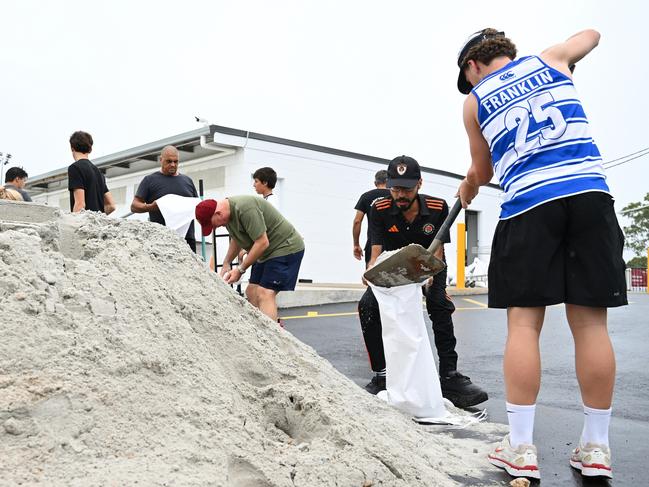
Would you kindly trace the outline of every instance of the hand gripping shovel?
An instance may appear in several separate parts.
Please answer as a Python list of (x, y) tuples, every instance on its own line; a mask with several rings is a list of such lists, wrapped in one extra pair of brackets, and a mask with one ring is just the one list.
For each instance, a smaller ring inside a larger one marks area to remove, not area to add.
[(445, 268), (447, 264), (433, 255), (443, 243), (441, 239), (448, 231), (450, 227), (455, 220), (462, 208), (460, 199), (458, 198), (445, 220), (437, 232), (433, 241), (427, 250), (419, 244), (411, 244), (399, 250), (364, 273), (364, 278), (376, 286), (387, 288), (421, 282), (433, 276)]

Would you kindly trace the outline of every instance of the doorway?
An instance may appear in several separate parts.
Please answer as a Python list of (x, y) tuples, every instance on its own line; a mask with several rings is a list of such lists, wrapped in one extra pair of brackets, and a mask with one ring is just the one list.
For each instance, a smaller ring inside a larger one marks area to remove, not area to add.
[(478, 230), (478, 211), (466, 210), (465, 215), (466, 237), (466, 265), (472, 264), (477, 256), (479, 251)]

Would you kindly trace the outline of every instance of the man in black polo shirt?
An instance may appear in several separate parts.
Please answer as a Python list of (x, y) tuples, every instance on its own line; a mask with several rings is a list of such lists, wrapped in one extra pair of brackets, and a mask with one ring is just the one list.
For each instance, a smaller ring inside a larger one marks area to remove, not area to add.
[[(422, 184), (420, 166), (414, 158), (403, 156), (392, 159), (388, 167), (387, 187), (390, 191), (390, 197), (375, 201), (371, 208), (369, 216), (369, 234), (373, 248), (368, 266), (372, 267), (381, 252), (397, 250), (411, 243), (417, 243), (426, 248), (431, 244), (437, 230), (448, 215), (448, 207), (445, 200), (417, 193)], [(446, 269), (436, 275), (424, 289), (427, 310), (433, 326), (434, 338), (439, 360), (439, 371), (442, 394), (456, 406), (464, 408), (486, 401), (488, 397), (485, 392), (457, 371), (458, 356), (455, 350), (456, 341), (451, 315), (456, 308), (446, 294)], [(366, 387), (367, 391), (374, 394), (385, 389), (385, 359), (383, 347), (381, 321), (379, 307), (372, 290), (369, 286), (358, 304), (360, 322), (372, 369), (377, 374)], [(437, 253), (437, 258), (444, 259), (443, 245)], [(443, 235), (442, 242), (450, 242), (449, 235)]]
[[(171, 194), (187, 197), (198, 197), (198, 193), (191, 178), (178, 172), (179, 161), (179, 152), (174, 146), (168, 145), (162, 149), (159, 159), (161, 170), (146, 176), (139, 185), (131, 205), (131, 211), (135, 213), (149, 213), (149, 221), (165, 225), (165, 220), (157, 205), (156, 200), (166, 195)], [(196, 244), (193, 220), (186, 234), (185, 239), (192, 250), (196, 253)]]

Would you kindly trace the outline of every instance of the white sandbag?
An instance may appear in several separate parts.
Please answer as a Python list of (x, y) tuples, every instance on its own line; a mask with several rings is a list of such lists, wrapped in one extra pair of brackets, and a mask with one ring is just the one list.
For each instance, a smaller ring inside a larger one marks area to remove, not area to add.
[(454, 407), (452, 403), (446, 399), (444, 400), (447, 410), (447, 414), (443, 417), (439, 418), (425, 417), (413, 417), (413, 421), (421, 425), (433, 425), (438, 426), (440, 425), (456, 427), (456, 428), (463, 429), (474, 424), (485, 421), (487, 417), (487, 410), (485, 409), (474, 412), (463, 411)]
[(201, 200), (195, 197), (186, 197), (170, 194), (162, 197), (156, 200), (157, 205), (165, 220), (165, 226), (171, 228), (180, 236), (184, 238), (188, 231), (189, 227), (195, 216), (195, 208)]
[(370, 285), (379, 304), (382, 327), (382, 334), (386, 366), (386, 387), (388, 403), (416, 417), (442, 419), (448, 415), (441, 392), (441, 388), (430, 343), (423, 316), (421, 283), (385, 288)]

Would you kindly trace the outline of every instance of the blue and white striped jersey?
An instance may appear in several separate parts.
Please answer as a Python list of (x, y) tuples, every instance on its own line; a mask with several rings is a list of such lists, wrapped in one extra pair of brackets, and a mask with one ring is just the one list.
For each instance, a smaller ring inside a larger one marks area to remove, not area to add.
[(472, 91), (478, 101), (478, 119), (481, 130), (490, 148), (495, 173), (504, 192), (504, 201), (501, 206), (500, 220), (510, 218), (551, 200), (591, 191), (610, 192), (606, 182), (599, 151), (591, 136), (587, 119), (571, 79), (546, 64), (538, 56), (527, 56), (514, 61), (483, 79)]

